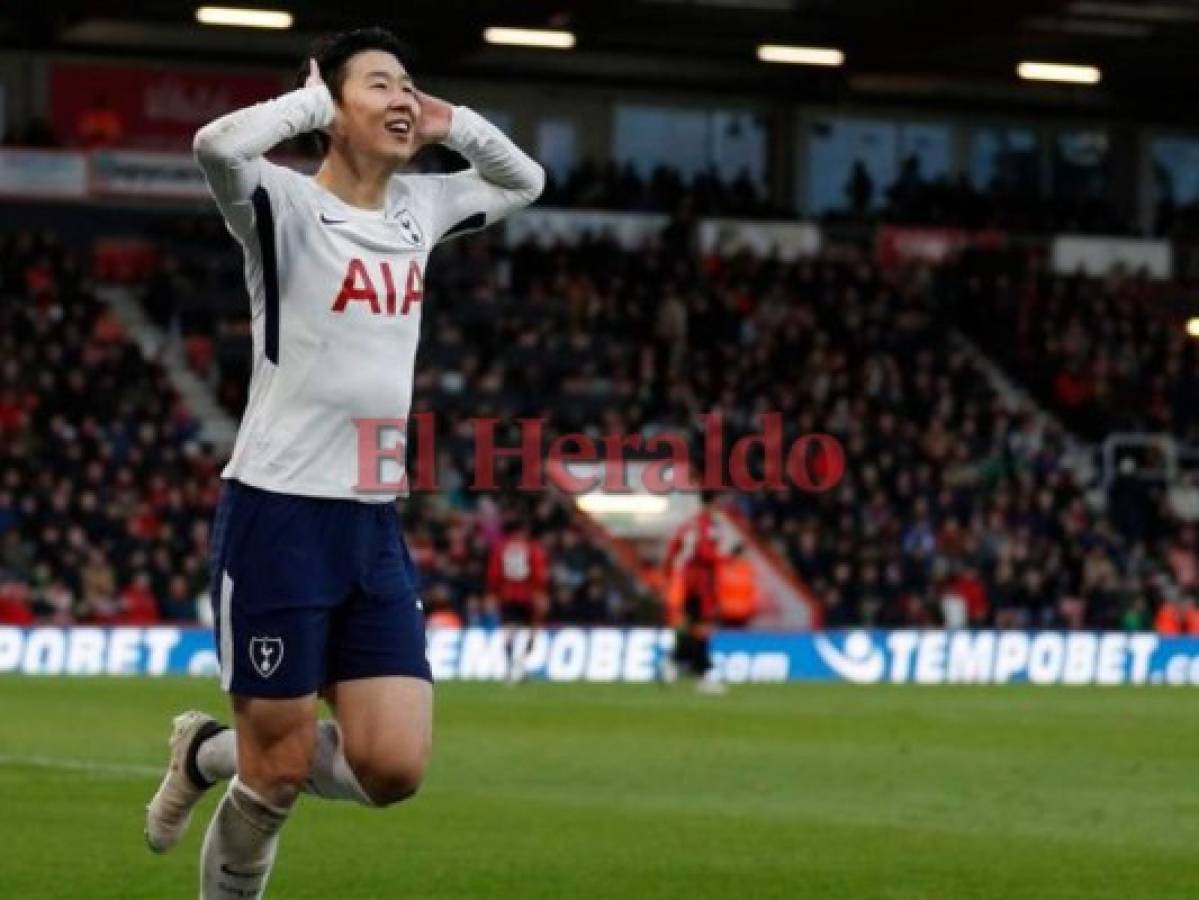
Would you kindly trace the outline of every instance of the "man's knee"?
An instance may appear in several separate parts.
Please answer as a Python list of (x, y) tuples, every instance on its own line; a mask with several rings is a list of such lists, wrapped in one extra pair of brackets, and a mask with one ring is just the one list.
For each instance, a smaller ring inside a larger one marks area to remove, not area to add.
[(293, 716), (266, 715), (238, 715), (237, 743), (238, 772), (240, 779), (272, 804), (283, 806), (290, 805), (309, 777), (315, 746), (315, 719), (303, 715)]
[(386, 806), (398, 803), (410, 798), (417, 792), (423, 781), (429, 756), (428, 745), (413, 744), (406, 746), (394, 746), (381, 750), (376, 747), (364, 752), (354, 753), (347, 747), (347, 761), (363, 789), (376, 806)]
[(296, 748), (280, 749), (274, 748), (269, 752), (259, 755), (247, 754), (244, 765), (239, 750), (239, 775), (246, 784), (260, 789), (265, 799), (278, 804), (289, 804), (301, 790), (309, 776), (313, 755)]

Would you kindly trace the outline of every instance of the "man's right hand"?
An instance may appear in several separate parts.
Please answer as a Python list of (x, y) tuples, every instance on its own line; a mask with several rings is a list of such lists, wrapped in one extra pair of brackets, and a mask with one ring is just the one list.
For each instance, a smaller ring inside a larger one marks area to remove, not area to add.
[[(325, 84), (321, 75), (319, 67), (315, 59), (310, 58), (310, 63), (309, 72), (304, 84), (305, 88), (324, 86)], [(335, 122), (338, 113), (335, 101), (334, 104), (334, 119), (327, 128), (318, 129), (327, 134)]]

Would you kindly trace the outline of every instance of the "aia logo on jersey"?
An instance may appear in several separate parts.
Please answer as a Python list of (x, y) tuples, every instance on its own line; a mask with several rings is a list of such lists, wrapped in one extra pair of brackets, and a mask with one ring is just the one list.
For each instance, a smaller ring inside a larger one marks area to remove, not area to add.
[(400, 238), (403, 242), (413, 247), (420, 247), (423, 242), (423, 233), (415, 218), (406, 207), (388, 216), (389, 224), (392, 229)]
[(423, 273), (417, 260), (408, 260), (407, 274), (404, 278), (402, 303), (397, 312), (397, 281), (390, 262), (386, 260), (379, 261), (377, 281), (362, 259), (354, 258), (349, 261), (340, 290), (331, 306), (334, 313), (343, 313), (350, 303), (360, 302), (369, 304), (371, 314), (392, 316), (409, 314), (412, 304), (423, 301)]

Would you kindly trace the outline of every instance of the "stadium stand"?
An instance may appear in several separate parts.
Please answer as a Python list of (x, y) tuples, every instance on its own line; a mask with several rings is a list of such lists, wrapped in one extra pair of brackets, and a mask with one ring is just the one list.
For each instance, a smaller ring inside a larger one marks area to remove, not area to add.
[[(94, 293), (78, 259), (51, 234), (20, 233), (6, 236), (2, 246), (4, 300), (0, 418), (6, 444), (4, 483), (0, 498), (0, 616), (3, 620), (104, 623), (189, 620), (202, 616), (208, 589), (207, 534), (219, 487), (219, 464), (212, 448), (196, 441), (196, 424), (182, 406), (160, 365), (144, 359)], [(490, 601), (485, 591), (487, 553), (515, 518), (530, 523), (546, 545), (551, 563), (550, 615), (558, 622), (639, 622), (656, 614), (648, 598), (574, 525), (566, 508), (546, 498), (531, 504), (512, 491), (477, 499), (463, 490), (469, 458), (446, 455), (445, 492), (416, 496), (407, 509), (412, 550), (425, 573), (429, 610), (454, 609), (467, 625), (488, 621)], [(213, 217), (186, 217), (164, 229), (169, 236), (142, 290), (148, 314), (160, 325), (178, 331), (191, 346), (218, 333), (224, 384), (243, 392), (248, 343), (241, 283), (231, 284), (235, 250)], [(203, 355), (192, 351), (191, 362), (202, 368)]]
[[(913, 156), (881, 190), (858, 164), (844, 186), (844, 204), (825, 213), (824, 223), (839, 240), (821, 256), (790, 263), (749, 253), (697, 256), (694, 228), (698, 216), (793, 217), (794, 211), (772, 205), (747, 172), (724, 181), (711, 170), (690, 179), (659, 165), (647, 179), (627, 164), (584, 162), (546, 190), (545, 206), (671, 214), (666, 231), (635, 250), (596, 236), (574, 243), (506, 245), (496, 234), (459, 241), (437, 252), (431, 263), (413, 410), (437, 412), (439, 492), (417, 495), (405, 504), (412, 547), (427, 575), (430, 609), (470, 623), (491, 621), (496, 601), (487, 587), (487, 557), (512, 522), (529, 524), (551, 559), (550, 610), (553, 621), (626, 623), (654, 620), (661, 612), (643, 573), (629, 572), (562, 500), (524, 496), (509, 482), (491, 495), (471, 492), (470, 418), (540, 416), (550, 424), (545, 439), (573, 431), (690, 432), (698, 444), (697, 414), (720, 409), (730, 441), (758, 426), (760, 413), (777, 410), (787, 422), (787, 436), (828, 431), (843, 441), (851, 464), (843, 484), (827, 495), (769, 492), (726, 497), (817, 597), (825, 625), (992, 624), (1001, 627), (1147, 627), (1169, 597), (1193, 587), (1194, 540), (1159, 486), (1140, 478), (1110, 478), (1098, 503), (1070, 448), (1071, 433), (1095, 442), (1118, 430), (1161, 431), (1193, 445), (1199, 432), (1199, 362), (1170, 302), (1183, 287), (1138, 276), (1052, 276), (1019, 239), (1007, 251), (967, 252), (934, 270), (917, 265), (883, 269), (865, 245), (887, 223), (980, 233), (1127, 232), (1105, 203), (1081, 192), (1044, 196), (1001, 167), (991, 184), (924, 176)], [(203, 553), (219, 455), (194, 440), (196, 429), (159, 365), (145, 361), (90, 292), (73, 252), (51, 237), (24, 233), (5, 237), (6, 359), (0, 422), (15, 437), (0, 518), (6, 524), (4, 581), (13, 617), (68, 615), (91, 621), (136, 613), (100, 599), (114, 592), (163, 617), (193, 618), (207, 588)], [(251, 347), (239, 253), (216, 215), (109, 208), (80, 217), (47, 216), (91, 255), (95, 275), (133, 288), (150, 320), (181, 346), (188, 363), (234, 416), (244, 407)], [(121, 424), (107, 429), (108, 407), (85, 405), (49, 412), (69, 391), (38, 406), (36, 376), (108, 389), (103, 399)], [(1008, 402), (973, 349), (954, 337), (958, 328), (1063, 423)], [(57, 440), (60, 476), (27, 498), (31, 454)], [(56, 341), (32, 351), (20, 337), (50, 328)], [(108, 371), (137, 378), (139, 389), (118, 391)], [(86, 436), (78, 450), (62, 449), (64, 434)], [(66, 291), (82, 300), (57, 314)], [(128, 524), (96, 530), (108, 514)], [(454, 163), (431, 157), (436, 171)]]
[(545, 205), (616, 210), (674, 212), (685, 202), (699, 214), (753, 217), (795, 217), (794, 210), (771, 204), (745, 169), (732, 179), (723, 179), (714, 171), (700, 173), (688, 179), (675, 169), (661, 165), (656, 166), (648, 178), (643, 178), (631, 164), (621, 166), (613, 162), (602, 165), (586, 160), (573, 169), (566, 178), (559, 180), (549, 177), (542, 200)]
[(1190, 443), (1199, 443), (1199, 353), (1193, 340), (1188, 339), (1180, 309), (1173, 301), (1187, 290), (1175, 282), (1153, 282), (1142, 274), (1125, 272), (1103, 277), (1053, 275), (1015, 255), (990, 255), (964, 259), (955, 289), (962, 295), (957, 308), (960, 325), (994, 357), (1020, 373), (1028, 385), (1076, 431), (1093, 440), (1113, 431), (1169, 432)]
[(1061, 192), (1046, 194), (1040, 189), (1015, 180), (998, 178), (990, 184), (978, 185), (966, 174), (928, 178), (922, 176), (917, 158), (910, 157), (902, 164), (898, 177), (891, 185), (876, 187), (865, 168), (856, 166), (844, 188), (845, 204), (825, 214), (825, 222), (866, 224), (880, 222), (983, 230), (996, 229), (1022, 234), (1051, 234), (1061, 232), (1103, 234), (1123, 234), (1131, 232), (1129, 227), (1105, 200), (1089, 196), (1074, 196)]
[[(1159, 493), (1138, 488), (1104, 513), (1093, 508), (1069, 462), (1066, 432), (1028, 409), (1009, 409), (968, 349), (952, 340), (951, 327), (961, 325), (1053, 406), (1054, 368), (1070, 307), (1019, 318), (992, 304), (1012, 294), (1010, 277), (981, 278), (973, 256), (935, 273), (920, 267), (885, 272), (860, 253), (786, 264), (745, 253), (728, 259), (681, 253), (670, 239), (631, 252), (601, 238), (545, 247), (529, 242), (509, 250), (488, 236), (453, 243), (434, 256), (417, 382), (417, 407), (438, 413), (439, 473), (449, 490), (417, 497), (406, 506), (414, 547), (435, 591), (436, 603), (469, 622), (487, 617), (484, 562), (506, 519), (530, 520), (555, 562), (554, 617), (566, 621), (639, 621), (653, 615), (652, 601), (606, 564), (606, 555), (551, 501), (530, 504), (512, 490), (480, 501), (461, 489), (470, 479), (469, 417), (546, 416), (548, 437), (594, 425), (625, 431), (694, 430), (701, 397), (716, 398), (732, 437), (753, 429), (762, 410), (783, 412), (789, 435), (824, 430), (840, 438), (854, 461), (842, 485), (829, 495), (765, 493), (732, 498), (760, 535), (786, 558), (822, 602), (825, 625), (992, 624), (1002, 627), (1147, 627), (1162, 598), (1178, 584), (1176, 560), (1189, 544)], [(160, 231), (161, 261), (144, 290), (147, 311), (190, 343), (192, 363), (218, 380), (222, 397), (235, 413), (243, 401), (249, 339), (234, 249), (214, 217), (188, 217)], [(1038, 342), (993, 326), (994, 322), (1037, 321)], [(1136, 281), (1082, 283), (1134, 298)], [(1128, 385), (1130, 408), (1156, 408), (1139, 400), (1153, 380)], [(1044, 290), (1061, 293), (1068, 281), (1041, 278)]]
[(3, 303), (0, 307), (0, 418), (5, 447), (3, 483), (0, 492), (2, 614), (5, 619), (106, 623), (197, 619), (196, 599), (207, 587), (207, 527), (216, 500), (218, 462), (211, 448), (195, 440), (196, 425), (174, 393), (160, 366), (145, 360), (94, 293), (79, 258), (51, 234), (17, 232), (0, 237)]

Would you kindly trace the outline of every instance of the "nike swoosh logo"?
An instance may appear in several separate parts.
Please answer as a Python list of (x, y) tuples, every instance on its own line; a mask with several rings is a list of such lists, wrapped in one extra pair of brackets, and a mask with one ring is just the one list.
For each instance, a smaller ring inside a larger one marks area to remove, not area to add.
[(264, 874), (265, 870), (247, 871), (239, 871), (231, 868), (226, 864), (222, 863), (220, 867), (221, 871), (231, 876), (241, 878), (257, 878)]
[(320, 218), (321, 222), (325, 224), (342, 224), (346, 222), (346, 219), (335, 219), (327, 217), (324, 213), (320, 213)]

